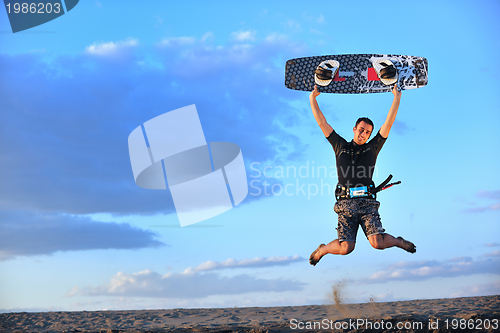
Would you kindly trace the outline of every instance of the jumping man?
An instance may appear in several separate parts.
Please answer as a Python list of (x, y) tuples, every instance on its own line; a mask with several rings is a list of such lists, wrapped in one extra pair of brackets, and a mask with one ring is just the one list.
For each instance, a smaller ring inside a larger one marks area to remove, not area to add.
[(367, 118), (360, 118), (353, 129), (354, 137), (352, 141), (348, 142), (336, 133), (326, 120), (318, 105), (316, 98), (319, 94), (316, 85), (310, 95), (311, 108), (314, 116), (323, 133), (334, 149), (336, 160), (337, 172), (339, 181), (336, 193), (337, 201), (333, 209), (338, 215), (338, 225), (337, 230), (338, 238), (327, 244), (321, 244), (311, 255), (309, 260), (311, 265), (316, 265), (325, 254), (333, 254), (346, 255), (354, 250), (357, 232), (360, 224), (365, 235), (373, 247), (381, 250), (395, 246), (415, 254), (416, 249), (414, 244), (400, 237), (396, 238), (386, 233), (382, 226), (378, 209), (380, 205), (375, 196), (368, 193), (363, 196), (350, 195), (350, 189), (362, 187), (373, 188), (374, 184), (372, 178), (377, 156), (386, 140), (397, 115), (401, 97), (401, 92), (395, 86), (392, 91), (394, 98), (385, 122), (375, 136), (367, 143), (373, 130), (373, 122)]

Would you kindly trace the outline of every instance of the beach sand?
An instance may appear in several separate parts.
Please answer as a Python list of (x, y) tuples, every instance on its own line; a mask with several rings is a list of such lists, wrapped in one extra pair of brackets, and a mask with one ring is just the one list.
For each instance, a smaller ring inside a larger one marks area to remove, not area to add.
[(28, 313), (0, 313), (0, 332), (130, 332), (254, 332), (306, 332), (327, 331), (350, 332), (461, 332), (475, 331), (486, 332), (500, 332), (500, 296), (491, 296), (391, 302), (374, 302), (359, 304), (342, 304), (338, 302), (331, 305), (231, 308), (117, 311), (50, 312)]

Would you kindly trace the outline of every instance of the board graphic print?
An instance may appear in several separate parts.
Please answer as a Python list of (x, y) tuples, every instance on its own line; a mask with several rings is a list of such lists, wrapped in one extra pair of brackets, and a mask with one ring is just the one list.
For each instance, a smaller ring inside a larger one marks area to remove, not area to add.
[(329, 93), (342, 93), (346, 94), (390, 92), (396, 82), (402, 90), (419, 88), (428, 84), (428, 68), (427, 59), (421, 57), (402, 55), (372, 54), (345, 54), (341, 55), (331, 55), (307, 57), (293, 59), (286, 61), (285, 76), (285, 85), (288, 89), (307, 91), (312, 91), (316, 83), (320, 92)]

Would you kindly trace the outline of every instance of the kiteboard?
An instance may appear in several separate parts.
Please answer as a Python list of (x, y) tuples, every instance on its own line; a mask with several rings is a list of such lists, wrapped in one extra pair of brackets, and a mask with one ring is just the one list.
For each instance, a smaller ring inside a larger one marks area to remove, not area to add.
[(390, 92), (396, 84), (402, 90), (416, 89), (427, 85), (428, 79), (428, 64), (426, 58), (413, 56), (401, 55), (373, 54), (344, 54), (340, 55), (330, 55), (306, 57), (287, 60), (285, 71), (285, 85), (288, 89), (307, 91), (313, 91), (314, 85), (318, 85), (318, 91), (326, 93), (338, 93), (349, 94)]

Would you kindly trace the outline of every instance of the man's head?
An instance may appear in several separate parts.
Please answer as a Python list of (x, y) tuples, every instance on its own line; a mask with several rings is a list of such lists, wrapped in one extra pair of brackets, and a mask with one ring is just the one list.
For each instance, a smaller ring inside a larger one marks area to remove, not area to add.
[(372, 132), (374, 127), (373, 123), (369, 118), (363, 117), (358, 119), (354, 128), (353, 127), (354, 138), (355, 139), (353, 139), (356, 144), (361, 145), (365, 143), (369, 138)]

